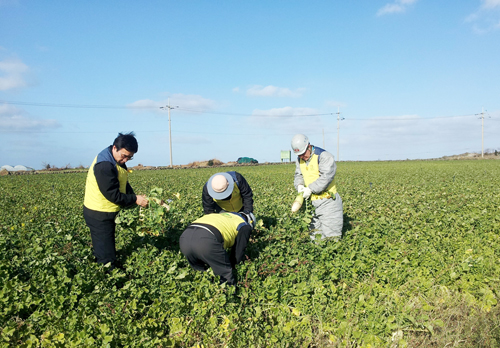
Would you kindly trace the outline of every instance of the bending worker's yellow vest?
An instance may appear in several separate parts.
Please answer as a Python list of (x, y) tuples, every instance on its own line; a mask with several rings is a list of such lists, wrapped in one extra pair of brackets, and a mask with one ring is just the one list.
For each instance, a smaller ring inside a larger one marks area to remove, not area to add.
[[(303, 178), (304, 178), (305, 186), (308, 186), (319, 178), (319, 156), (315, 153), (313, 153), (309, 162), (309, 165), (305, 164), (307, 163), (300, 158), (300, 167)], [(319, 194), (311, 194), (311, 200), (324, 199), (330, 198), (335, 196), (337, 192), (335, 182), (333, 179), (326, 190)]]
[[(105, 198), (99, 189), (96, 178), (94, 172), (94, 168), (97, 158), (97, 156), (92, 163), (89, 169), (86, 182), (86, 189), (85, 193), (84, 204), (87, 208), (95, 211), (104, 212), (117, 212), (121, 210), (120, 206), (116, 204), (111, 202)], [(121, 193), (126, 193), (126, 187), (128, 179), (128, 174), (127, 170), (118, 165), (116, 165), (118, 172), (118, 180), (120, 184), (120, 188), (119, 189)]]
[(192, 224), (201, 223), (205, 224), (210, 225), (218, 229), (222, 236), (224, 241), (224, 248), (229, 248), (233, 246), (237, 235), (239, 230), (240, 225), (246, 224), (242, 217), (234, 213), (212, 213), (204, 216), (194, 221)]
[(243, 201), (241, 196), (240, 191), (235, 181), (234, 186), (234, 188), (230, 200), (218, 200), (214, 199), (214, 200), (220, 207), (226, 211), (233, 212), (239, 212), (243, 206)]

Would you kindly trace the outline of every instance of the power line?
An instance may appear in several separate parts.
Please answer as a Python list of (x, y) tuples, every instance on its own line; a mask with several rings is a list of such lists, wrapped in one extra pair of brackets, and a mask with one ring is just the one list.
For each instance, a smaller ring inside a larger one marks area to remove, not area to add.
[[(116, 109), (147, 110), (157, 110), (159, 106), (124, 106), (102, 105), (69, 104), (45, 103), (0, 100), (0, 103), (15, 105), (32, 106), (46, 107), (67, 108), (96, 109)], [(251, 117), (314, 117), (330, 115), (330, 113), (306, 114), (284, 114), (280, 115), (260, 114), (246, 114), (242, 113), (220, 112), (216, 112), (204, 110), (176, 107), (181, 111), (193, 113), (207, 114), (232, 116)]]
[(440, 116), (429, 118), (416, 117), (408, 118), (353, 118), (349, 117), (349, 120), (362, 121), (423, 121), (439, 119), (457, 118), (464, 117), (472, 117), (476, 115), (474, 114), (469, 114), (465, 115), (460, 115), (444, 116)]
[(142, 107), (122, 106), (100, 105), (94, 105), (72, 104), (67, 104), (45, 103), (26, 102), (20, 101), (12, 101), (0, 100), (0, 103), (15, 105), (34, 106), (46, 107), (69, 108), (94, 108), (94, 109), (98, 108), (105, 109), (156, 109), (156, 107)]
[[(15, 133), (38, 134), (115, 134), (117, 131), (83, 131), (79, 132), (71, 131), (65, 132), (67, 131), (27, 131), (5, 130), (0, 130), (0, 133)], [(228, 132), (220, 133), (208, 132), (204, 131), (202, 132), (180, 131), (176, 131), (177, 134), (197, 134), (214, 135), (249, 136), (262, 136), (262, 133), (240, 133)], [(163, 133), (168, 132), (168, 129), (159, 129), (155, 130), (135, 130), (134, 133)], [(292, 136), (297, 133), (282, 133), (278, 134), (274, 133), (269, 135), (288, 136)], [(330, 135), (336, 134), (336, 132), (325, 132), (325, 134)], [(321, 133), (308, 133), (311, 135), (318, 135)]]
[[(67, 108), (96, 109), (112, 109), (147, 110), (158, 110), (159, 106), (127, 106), (105, 105), (81, 104), (46, 103), (35, 102), (15, 101), (0, 100), (0, 103), (15, 105), (46, 107)], [(188, 108), (184, 108), (179, 106), (177, 110), (186, 112), (204, 114), (249, 117), (268, 117), (272, 118), (291, 117), (315, 117), (332, 115), (332, 113), (302, 114), (284, 114), (280, 115), (264, 114), (251, 114), (232, 112), (219, 112)], [(470, 117), (476, 116), (476, 114), (468, 114), (464, 115), (439, 116), (431, 118), (423, 118), (419, 117), (403, 118), (399, 117), (389, 118), (371, 118), (349, 117), (349, 120), (358, 121), (425, 121), (430, 120), (451, 118)]]
[(179, 108), (179, 110), (195, 113), (200, 113), (218, 115), (236, 116), (249, 117), (269, 117), (273, 118), (286, 117), (308, 117), (327, 116), (332, 114), (330, 113), (308, 114), (303, 114), (299, 115), (295, 114), (291, 114), (287, 115), (287, 114), (280, 115), (262, 114), (252, 114), (236, 113), (214, 112), (210, 111), (200, 110), (185, 108)]

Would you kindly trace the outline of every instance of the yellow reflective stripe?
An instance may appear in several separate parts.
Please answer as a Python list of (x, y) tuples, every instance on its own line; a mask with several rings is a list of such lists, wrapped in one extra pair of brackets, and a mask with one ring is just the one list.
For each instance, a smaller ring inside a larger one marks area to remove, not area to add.
[(211, 213), (213, 214), (208, 214), (192, 222), (192, 224), (201, 223), (205, 224), (210, 225), (218, 229), (222, 236), (224, 241), (224, 248), (229, 248), (234, 245), (235, 239), (238, 233), (237, 229), (240, 224), (244, 222), (243, 218), (237, 215), (230, 213)]
[[(105, 212), (117, 212), (121, 209), (120, 206), (107, 200), (101, 192), (98, 186), (96, 178), (94, 172), (94, 167), (96, 163), (97, 156), (92, 163), (90, 167), (87, 175), (85, 193), (84, 201), (84, 205), (89, 209), (96, 211)], [(120, 185), (119, 189), (121, 193), (126, 193), (126, 187), (128, 179), (128, 171), (118, 165), (117, 166), (118, 174), (118, 178)]]
[(234, 186), (231, 198), (230, 200), (218, 200), (214, 199), (214, 200), (220, 207), (226, 211), (232, 212), (236, 212), (240, 211), (243, 206), (243, 204), (241, 194), (239, 189), (236, 183), (234, 183)]
[[(305, 186), (308, 186), (319, 178), (319, 156), (316, 154), (312, 154), (308, 164), (300, 158), (300, 167), (304, 180)], [(311, 195), (311, 200), (323, 199), (330, 198), (335, 196), (337, 192), (335, 182), (333, 179), (326, 190), (321, 193)]]

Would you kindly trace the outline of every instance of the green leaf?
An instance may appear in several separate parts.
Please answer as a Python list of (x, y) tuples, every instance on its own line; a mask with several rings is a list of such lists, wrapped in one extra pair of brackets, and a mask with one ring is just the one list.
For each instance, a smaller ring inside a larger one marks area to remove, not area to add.
[(439, 327), (442, 328), (444, 327), (444, 323), (443, 320), (439, 319), (435, 320), (433, 322), (434, 325)]

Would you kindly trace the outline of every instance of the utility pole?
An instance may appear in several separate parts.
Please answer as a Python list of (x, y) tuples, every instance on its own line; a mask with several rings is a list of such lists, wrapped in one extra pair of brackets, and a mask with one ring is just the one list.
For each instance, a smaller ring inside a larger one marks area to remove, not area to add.
[(483, 106), (481, 114), (482, 126), (482, 158), (484, 158), (484, 108)]
[(339, 108), (338, 106), (337, 117), (337, 161), (340, 161), (339, 152), (339, 137), (340, 121), (343, 120), (344, 120), (344, 118), (340, 118), (340, 113)]
[(170, 159), (170, 167), (173, 168), (172, 151), (171, 129), (171, 123), (170, 110), (174, 108), (178, 108), (178, 106), (173, 107), (171, 106), (170, 105), (170, 100), (168, 97), (168, 105), (167, 105), (164, 107), (160, 107), (160, 109), (164, 109), (167, 108), (168, 110), (168, 114), (169, 132), (169, 141)]
[(485, 119), (484, 112), (484, 108), (483, 106), (482, 111), (480, 114), (475, 114), (478, 115), (482, 115), (478, 118), (480, 118), (482, 122), (482, 158), (484, 158), (484, 117)]

